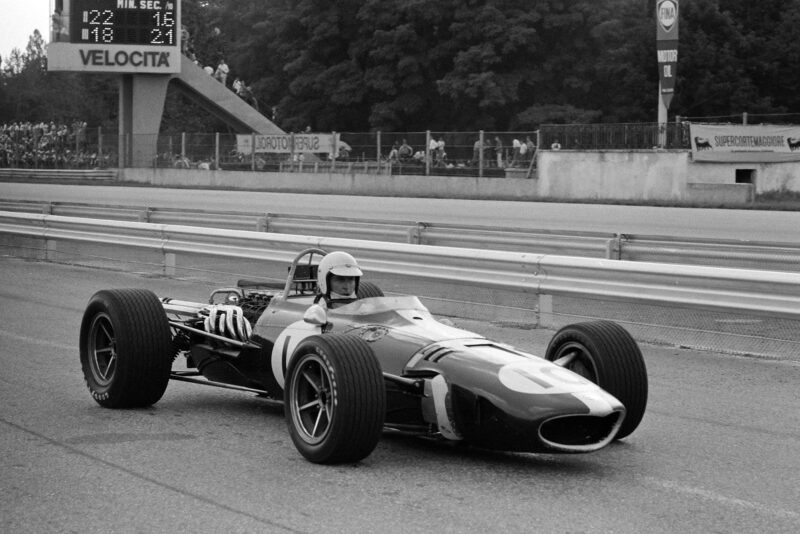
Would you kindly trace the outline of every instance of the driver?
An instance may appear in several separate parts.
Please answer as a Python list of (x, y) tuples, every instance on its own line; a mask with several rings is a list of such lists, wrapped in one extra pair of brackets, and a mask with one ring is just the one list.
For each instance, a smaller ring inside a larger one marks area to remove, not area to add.
[(324, 256), (318, 267), (317, 282), (318, 295), (314, 302), (323, 300), (327, 308), (331, 309), (352, 302), (356, 300), (359, 283), (362, 272), (353, 256), (343, 251), (334, 251)]

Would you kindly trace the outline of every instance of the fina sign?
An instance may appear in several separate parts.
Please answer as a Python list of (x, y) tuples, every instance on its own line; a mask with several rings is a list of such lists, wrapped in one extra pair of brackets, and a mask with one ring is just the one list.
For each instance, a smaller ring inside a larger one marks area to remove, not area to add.
[(666, 33), (671, 32), (672, 28), (678, 23), (678, 5), (677, 0), (662, 0), (658, 2), (657, 11), (657, 18), (662, 30)]
[(670, 105), (674, 93), (678, 56), (678, 41), (679, 9), (678, 0), (659, 0), (656, 5), (657, 33), (657, 56), (659, 68), (660, 91), (662, 99), (666, 108)]

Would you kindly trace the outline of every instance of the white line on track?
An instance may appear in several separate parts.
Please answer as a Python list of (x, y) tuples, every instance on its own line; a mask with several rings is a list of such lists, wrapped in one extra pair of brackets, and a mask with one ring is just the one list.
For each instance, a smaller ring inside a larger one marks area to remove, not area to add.
[(764, 515), (780, 519), (796, 520), (800, 519), (800, 513), (795, 512), (779, 508), (773, 508), (757, 503), (741, 499), (730, 497), (700, 488), (686, 485), (674, 481), (652, 477), (645, 477), (644, 480), (647, 484), (671, 491), (677, 493), (698, 497), (729, 507), (758, 512)]
[(0, 339), (5, 338), (9, 338), (16, 341), (21, 341), (33, 344), (41, 345), (53, 348), (56, 348), (64, 350), (71, 350), (77, 348), (77, 344), (66, 344), (28, 336), (21, 335), (6, 331), (0, 332)]

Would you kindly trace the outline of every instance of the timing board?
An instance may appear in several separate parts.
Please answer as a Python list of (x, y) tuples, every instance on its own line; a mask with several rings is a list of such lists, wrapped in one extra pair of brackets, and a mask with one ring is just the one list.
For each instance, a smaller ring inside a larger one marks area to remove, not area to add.
[(181, 0), (55, 0), (52, 17), (51, 42), (48, 46), (48, 70), (150, 74), (154, 73), (169, 74), (181, 72)]

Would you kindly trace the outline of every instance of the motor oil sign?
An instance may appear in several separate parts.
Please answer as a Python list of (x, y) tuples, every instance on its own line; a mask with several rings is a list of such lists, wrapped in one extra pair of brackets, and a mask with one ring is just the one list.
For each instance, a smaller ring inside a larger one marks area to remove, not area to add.
[(658, 0), (656, 7), (657, 37), (657, 55), (659, 71), (660, 91), (664, 105), (668, 108), (674, 94), (678, 54), (679, 0)]

